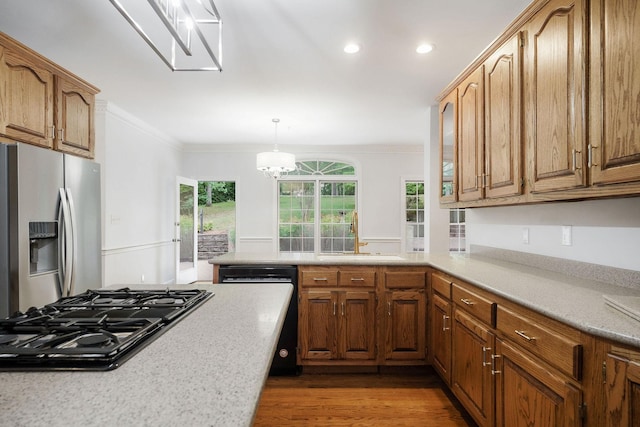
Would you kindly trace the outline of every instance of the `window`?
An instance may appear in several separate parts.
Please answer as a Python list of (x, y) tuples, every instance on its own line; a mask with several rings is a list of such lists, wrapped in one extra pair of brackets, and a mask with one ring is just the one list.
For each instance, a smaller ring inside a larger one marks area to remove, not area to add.
[(405, 181), (404, 184), (405, 236), (405, 252), (424, 252), (424, 226), (425, 222), (424, 195), (424, 181)]
[(465, 229), (465, 210), (462, 208), (457, 208), (455, 209), (450, 209), (450, 227), (449, 232), (450, 248), (450, 252), (465, 252), (466, 248)]
[[(278, 182), (278, 209), (279, 251), (284, 252), (337, 252), (354, 251), (354, 235), (350, 232), (352, 215), (357, 205), (357, 183), (354, 166), (346, 163), (330, 161), (312, 160), (297, 163), (297, 170)], [(352, 179), (345, 179), (350, 175)]]

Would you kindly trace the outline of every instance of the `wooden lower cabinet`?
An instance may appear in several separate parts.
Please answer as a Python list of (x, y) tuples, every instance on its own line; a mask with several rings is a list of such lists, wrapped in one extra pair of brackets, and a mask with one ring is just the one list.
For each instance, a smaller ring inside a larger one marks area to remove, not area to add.
[(412, 361), (419, 360), (426, 361), (426, 307), (425, 290), (415, 290), (387, 291), (385, 298), (386, 319), (385, 324), (385, 360), (390, 361), (407, 360)]
[(432, 363), (434, 368), (448, 385), (451, 381), (452, 334), (451, 329), (452, 322), (451, 315), (451, 302), (438, 295), (433, 295), (431, 304), (432, 316), (431, 342), (432, 356)]
[(301, 363), (316, 361), (343, 360), (365, 361), (376, 359), (376, 300), (374, 291), (341, 291), (318, 289), (318, 290), (301, 290), (299, 306), (300, 319), (299, 332), (300, 359)]
[(606, 357), (606, 378), (605, 382), (606, 398), (606, 425), (609, 427), (640, 427), (640, 352), (635, 351), (631, 358), (609, 353)]
[(494, 345), (494, 335), (488, 326), (459, 309), (454, 308), (454, 317), (452, 339), (453, 354), (451, 387), (453, 392), (477, 423), (481, 426), (493, 426), (494, 418), (494, 383), (491, 371), (491, 356)]
[(537, 360), (524, 354), (521, 350), (509, 343), (498, 338), (496, 342), (495, 353), (492, 358), (491, 371), (495, 378), (496, 390), (496, 427), (525, 426), (548, 427), (557, 427), (582, 426), (580, 411), (582, 401), (582, 394), (580, 390), (568, 382), (564, 377)]

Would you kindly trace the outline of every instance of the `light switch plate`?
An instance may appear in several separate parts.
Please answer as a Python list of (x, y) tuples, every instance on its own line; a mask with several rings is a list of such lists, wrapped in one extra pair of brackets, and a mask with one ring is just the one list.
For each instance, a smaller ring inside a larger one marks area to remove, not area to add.
[(562, 245), (567, 246), (571, 246), (572, 244), (572, 226), (562, 226)]

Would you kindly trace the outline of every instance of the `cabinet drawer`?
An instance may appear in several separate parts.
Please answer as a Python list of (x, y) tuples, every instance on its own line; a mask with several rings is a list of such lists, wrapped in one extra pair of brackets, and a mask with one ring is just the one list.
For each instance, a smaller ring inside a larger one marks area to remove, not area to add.
[(454, 303), (465, 311), (471, 314), (480, 320), (493, 327), (495, 326), (496, 311), (497, 303), (464, 288), (457, 284), (453, 283), (452, 292), (452, 299)]
[(343, 287), (375, 287), (376, 272), (370, 270), (366, 271), (356, 270), (340, 270), (338, 273), (338, 286)]
[(338, 271), (334, 269), (320, 269), (316, 270), (306, 270), (300, 272), (300, 283), (302, 287), (321, 287), (325, 286), (330, 287), (336, 287), (338, 283)]
[(542, 325), (529, 318), (506, 309), (501, 305), (498, 309), (497, 322), (497, 328), (503, 335), (519, 345), (577, 380), (581, 380), (582, 374), (582, 345), (577, 341), (555, 332), (552, 325)]
[(431, 274), (431, 283), (433, 291), (441, 295), (447, 299), (451, 299), (451, 282), (444, 277), (440, 275), (436, 274)]
[(386, 288), (393, 288), (398, 289), (407, 288), (412, 288), (412, 289), (425, 287), (426, 283), (426, 271), (386, 271), (384, 274)]

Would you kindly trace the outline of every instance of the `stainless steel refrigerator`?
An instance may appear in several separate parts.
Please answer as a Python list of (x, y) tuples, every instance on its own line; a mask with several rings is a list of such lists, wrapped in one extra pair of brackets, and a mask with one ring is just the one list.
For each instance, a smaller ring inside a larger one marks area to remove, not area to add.
[(102, 287), (100, 165), (89, 160), (38, 147), (18, 143), (14, 144), (0, 144), (0, 318), (6, 317), (18, 310), (24, 311), (33, 306), (39, 307), (65, 296), (78, 294), (88, 289), (96, 289)]

